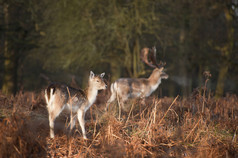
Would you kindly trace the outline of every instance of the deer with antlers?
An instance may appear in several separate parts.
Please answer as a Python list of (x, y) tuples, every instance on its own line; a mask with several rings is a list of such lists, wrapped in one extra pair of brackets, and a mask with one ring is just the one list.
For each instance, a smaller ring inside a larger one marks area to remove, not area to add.
[[(165, 63), (161, 62), (159, 63), (161, 64), (157, 64), (156, 59), (156, 48), (154, 47), (151, 49), (147, 48), (143, 48), (141, 52), (141, 58), (143, 62), (154, 69), (152, 73), (149, 77), (150, 78), (120, 78), (113, 83), (112, 83), (110, 88), (111, 94), (111, 96), (107, 102), (106, 109), (104, 110), (107, 110), (110, 103), (116, 99), (117, 98), (119, 102), (119, 106), (121, 105), (123, 109), (124, 107), (124, 102), (130, 98), (144, 98), (150, 96), (152, 92), (153, 92), (157, 89), (161, 82), (161, 79), (167, 79), (168, 75), (164, 72), (164, 67)], [(149, 63), (148, 58), (149, 57), (151, 61)]]
[(72, 130), (75, 125), (75, 117), (77, 116), (82, 132), (84, 140), (85, 139), (87, 139), (85, 129), (85, 122), (84, 117), (86, 112), (95, 101), (98, 93), (98, 90), (106, 89), (107, 85), (105, 83), (103, 79), (104, 74), (106, 73), (99, 74), (101, 75), (95, 75), (91, 70), (88, 82), (88, 87), (85, 91), (78, 89), (73, 88), (68, 86), (64, 84), (60, 84), (56, 83), (49, 85), (47, 89), (45, 91), (45, 97), (47, 105), (47, 107), (49, 115), (50, 137), (54, 139), (54, 122), (57, 116), (65, 109), (70, 113), (71, 113), (70, 124), (70, 130), (71, 128)]

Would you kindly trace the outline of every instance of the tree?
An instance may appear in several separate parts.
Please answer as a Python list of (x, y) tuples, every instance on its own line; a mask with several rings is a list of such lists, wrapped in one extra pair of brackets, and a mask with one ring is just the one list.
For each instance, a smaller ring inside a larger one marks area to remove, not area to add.
[(2, 87), (2, 93), (9, 94), (16, 93), (18, 89), (19, 70), (22, 60), (26, 56), (26, 51), (34, 47), (35, 47), (34, 40), (31, 40), (35, 38), (34, 31), (34, 22), (31, 16), (30, 8), (31, 6), (31, 2), (27, 0), (23, 0), (19, 1), (12, 0), (10, 1), (3, 1), (2, 14), (2, 28), (3, 35), (1, 49), (2, 51), (0, 52), (3, 57), (4, 61), (3, 63), (4, 71)]
[[(95, 1), (79, 1), (61, 1), (56, 4), (54, 1), (42, 3), (44, 9), (42, 12), (43, 22), (39, 21), (39, 27), (42, 32), (42, 36), (40, 40), (41, 48), (33, 51), (39, 51), (39, 57), (42, 50), (45, 52), (44, 56), (48, 56), (44, 63), (44, 67), (47, 69), (61, 69), (79, 72), (83, 72), (91, 67), (98, 68), (99, 64), (109, 65), (114, 80), (121, 76), (122, 69), (126, 69), (126, 76), (133, 77), (137, 77), (145, 72), (139, 57), (141, 48), (145, 46), (151, 46), (156, 43), (156, 38), (158, 41), (158, 35), (154, 34), (159, 25), (158, 20), (154, 14), (153, 1), (123, 1), (119, 2), (114, 0), (115, 1), (104, 1), (99, 3)], [(145, 39), (146, 36), (154, 36), (149, 40)]]
[(225, 20), (224, 21), (226, 25), (226, 41), (221, 45), (223, 46), (215, 46), (216, 49), (221, 52), (221, 57), (223, 58), (222, 62), (220, 66), (219, 72), (216, 89), (216, 97), (220, 97), (223, 95), (224, 91), (224, 87), (226, 79), (226, 78), (228, 75), (228, 70), (230, 66), (230, 59), (232, 55), (235, 52), (233, 52), (235, 40), (234, 39), (234, 28), (233, 21), (236, 19), (234, 18), (238, 15), (232, 16), (232, 11), (233, 12), (235, 11), (231, 8), (234, 4), (227, 5), (226, 2), (223, 7)]
[[(63, 0), (42, 0), (37, 2), (28, 0), (8, 0), (3, 3), (7, 7), (1, 7), (1, 30), (2, 34), (1, 39), (1, 58), (0, 69), (5, 69), (5, 73), (0, 73), (4, 81), (0, 80), (3, 85), (2, 88), (5, 92), (9, 89), (18, 89), (20, 84), (27, 90), (40, 89), (46, 82), (41, 80), (40, 76), (47, 76), (54, 81), (70, 82), (72, 77), (75, 77), (81, 87), (86, 82), (89, 70), (100, 72), (106, 71), (106, 74), (110, 74), (112, 82), (120, 77), (146, 77), (152, 71), (140, 61), (140, 50), (144, 47), (151, 47), (155, 45), (157, 47), (158, 59), (167, 62), (166, 68), (169, 75), (169, 80), (163, 82), (162, 87), (168, 95), (173, 96), (179, 94), (183, 96), (188, 96), (194, 88), (203, 86), (203, 71), (208, 70), (212, 73), (212, 78), (208, 85), (212, 90), (216, 91), (217, 96), (221, 96), (230, 86), (232, 90), (237, 89), (237, 78), (234, 74), (238, 72), (237, 68), (229, 69), (237, 65), (237, 37), (237, 21), (236, 0), (230, 0), (223, 2), (202, 0), (198, 2), (186, 0), (185, 1), (161, 0), (156, 1), (152, 0), (123, 0), (119, 1), (113, 0), (98, 1), (74, 0), (69, 1)], [(227, 79), (232, 80), (228, 85)], [(10, 93), (17, 90), (9, 90)], [(10, 88), (12, 84), (15, 88)]]

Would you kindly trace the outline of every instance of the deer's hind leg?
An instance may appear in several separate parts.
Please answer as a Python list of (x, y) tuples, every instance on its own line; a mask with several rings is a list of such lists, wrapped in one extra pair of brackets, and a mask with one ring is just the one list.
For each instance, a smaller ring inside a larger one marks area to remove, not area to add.
[(62, 107), (57, 106), (57, 104), (53, 103), (49, 106), (48, 107), (49, 118), (50, 134), (50, 138), (54, 138), (54, 122), (56, 118), (57, 118), (64, 108), (64, 106)]
[(114, 101), (116, 98), (116, 94), (117, 93), (113, 92), (112, 93), (108, 101), (107, 100), (105, 111), (107, 111), (110, 103)]

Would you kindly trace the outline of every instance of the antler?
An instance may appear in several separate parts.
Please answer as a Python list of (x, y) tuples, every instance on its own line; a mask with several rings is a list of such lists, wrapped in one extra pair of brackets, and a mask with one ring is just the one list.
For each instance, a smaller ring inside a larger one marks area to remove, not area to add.
[(156, 58), (156, 47), (154, 47), (156, 46), (152, 47), (151, 52), (152, 52), (150, 56), (150, 58), (152, 62), (156, 67), (160, 68), (165, 66), (166, 64), (166, 62), (159, 61), (161, 62), (158, 64), (157, 65)]
[[(152, 49), (147, 48), (143, 48), (141, 52), (141, 58), (144, 63), (153, 68), (157, 68), (156, 67), (160, 68), (165, 66), (167, 64), (165, 63), (160, 61), (159, 65), (158, 63), (157, 65), (156, 58), (156, 47), (154, 47), (156, 46), (152, 47)], [(148, 56), (149, 52), (151, 52), (149, 56), (149, 57), (151, 61), (150, 63), (148, 60)]]
[(150, 49), (148, 48), (143, 48), (141, 52), (141, 56), (140, 56), (142, 61), (149, 66), (153, 68), (157, 67), (156, 66), (152, 64), (152, 63), (148, 61), (148, 56)]

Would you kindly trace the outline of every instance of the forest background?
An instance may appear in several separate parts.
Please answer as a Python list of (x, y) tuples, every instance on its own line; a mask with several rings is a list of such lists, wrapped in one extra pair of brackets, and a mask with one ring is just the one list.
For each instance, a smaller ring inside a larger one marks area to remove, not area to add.
[(165, 61), (167, 65), (165, 67), (170, 79), (162, 81), (160, 88), (155, 92), (161, 96), (173, 97), (178, 95), (186, 97), (193, 91), (204, 84), (204, 71), (209, 71), (212, 75), (207, 86), (216, 97), (220, 97), (230, 93), (238, 94), (238, 0), (184, 0), (180, 1), (168, 0), (100, 0), (96, 1), (80, 0), (0, 0), (0, 86), (3, 93), (8, 94), (15, 94), (19, 91), (41, 91), (48, 84), (47, 80), (62, 82), (69, 84), (73, 81), (83, 88), (86, 86), (90, 69), (96, 73), (106, 72), (108, 80), (113, 81), (120, 77), (148, 77), (152, 70), (140, 61), (140, 50), (145, 47), (157, 46), (157, 60)]

